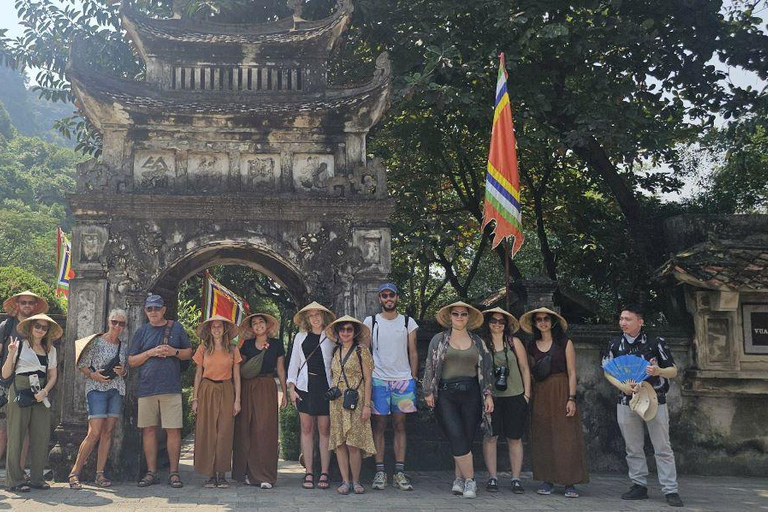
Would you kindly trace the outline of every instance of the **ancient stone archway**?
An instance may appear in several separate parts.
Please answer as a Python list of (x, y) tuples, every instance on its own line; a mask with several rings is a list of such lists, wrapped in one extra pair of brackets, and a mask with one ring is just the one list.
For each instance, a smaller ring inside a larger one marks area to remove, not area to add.
[[(174, 300), (177, 284), (206, 266), (237, 262), (260, 270), (285, 286), (298, 302), (317, 299), (340, 313), (362, 316), (375, 308), (375, 287), (390, 272), (390, 235), (386, 221), (394, 206), (387, 194), (386, 173), (380, 163), (366, 159), (366, 135), (387, 108), (390, 88), (390, 66), (386, 53), (378, 57), (371, 81), (344, 89), (327, 84), (328, 56), (351, 19), (351, 1), (339, 0), (333, 13), (323, 20), (303, 20), (299, 2), (290, 1), (294, 16), (261, 24), (226, 25), (182, 18), (155, 19), (144, 16), (129, 0), (123, 0), (120, 11), (123, 27), (146, 66), (146, 81), (140, 82), (114, 77), (76, 58), (89, 53), (73, 49), (67, 72), (80, 110), (102, 134), (103, 157), (78, 167), (77, 192), (68, 199), (74, 216), (72, 266), (77, 276), (71, 282), (66, 341), (62, 348), (61, 382), (57, 387), (61, 418), (52, 463), (59, 478), (67, 474), (67, 454), (84, 438), (86, 424), (84, 385), (74, 364), (72, 340), (104, 329), (108, 310), (117, 306), (129, 310), (130, 335), (145, 321), (141, 304), (150, 290)], [(138, 471), (138, 443), (122, 442), (119, 436), (114, 451), (123, 453), (120, 467), (125, 475)], [(124, 430), (127, 439), (135, 433), (128, 414)]]

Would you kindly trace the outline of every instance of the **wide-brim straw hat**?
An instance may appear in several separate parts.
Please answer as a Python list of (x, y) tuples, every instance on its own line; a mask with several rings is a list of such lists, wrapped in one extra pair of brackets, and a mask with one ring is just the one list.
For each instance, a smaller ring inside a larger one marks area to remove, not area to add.
[(46, 336), (53, 341), (61, 338), (63, 334), (63, 329), (52, 318), (45, 314), (41, 313), (32, 316), (20, 322), (17, 328), (18, 332), (28, 340), (31, 336), (31, 328), (36, 321), (46, 321), (49, 325), (49, 329)]
[(507, 318), (507, 327), (511, 333), (518, 331), (520, 327), (520, 323), (516, 317), (505, 310), (499, 307), (495, 307), (482, 312), (485, 318), (495, 313), (501, 314)]
[(267, 336), (274, 336), (278, 333), (280, 324), (275, 317), (266, 313), (258, 312), (249, 315), (243, 319), (240, 325), (240, 329), (243, 334), (253, 334), (253, 330), (251, 326), (251, 322), (254, 317), (261, 317), (265, 319), (267, 330)]
[(44, 298), (29, 290), (24, 291), (16, 294), (5, 300), (3, 304), (3, 308), (6, 313), (13, 316), (17, 313), (17, 307), (16, 298), (23, 296), (30, 296), (37, 299), (37, 303), (31, 315), (35, 315), (48, 312), (49, 308), (48, 302)]
[(521, 316), (519, 323), (520, 327), (526, 332), (530, 334), (533, 333), (533, 323), (536, 313), (546, 313), (555, 319), (560, 322), (561, 327), (565, 333), (568, 328), (568, 324), (564, 317), (558, 313), (546, 307), (542, 307), (527, 312)]
[(230, 319), (219, 315), (215, 315), (200, 323), (196, 330), (198, 337), (202, 339), (206, 328), (211, 322), (216, 321), (222, 321), (225, 325), (225, 332), (234, 329), (233, 335), (230, 337), (233, 338), (239, 334), (239, 329), (237, 325)]
[(78, 364), (82, 354), (89, 345), (97, 339), (105, 334), (105, 332), (93, 334), (75, 341), (75, 351), (76, 365)]
[(645, 421), (651, 421), (656, 417), (658, 409), (658, 398), (655, 390), (649, 382), (643, 381), (639, 392), (634, 394), (629, 405), (631, 410), (637, 414)]
[(355, 337), (359, 342), (364, 343), (370, 338), (370, 330), (364, 323), (353, 317), (348, 315), (344, 315), (331, 323), (325, 330), (326, 336), (330, 339), (336, 341), (338, 337), (335, 330), (336, 326), (347, 323), (353, 323), (355, 330)]
[(462, 301), (458, 301), (441, 308), (436, 315), (436, 319), (439, 324), (444, 327), (451, 327), (451, 310), (455, 307), (463, 307), (467, 308), (469, 315), (467, 326), (467, 329), (472, 330), (476, 329), (482, 325), (484, 320), (483, 315), (480, 310)]
[(326, 317), (326, 325), (330, 324), (336, 319), (336, 315), (324, 306), (315, 301), (305, 306), (294, 315), (293, 320), (295, 326), (300, 327), (304, 316), (307, 312), (313, 310), (318, 310), (324, 313)]

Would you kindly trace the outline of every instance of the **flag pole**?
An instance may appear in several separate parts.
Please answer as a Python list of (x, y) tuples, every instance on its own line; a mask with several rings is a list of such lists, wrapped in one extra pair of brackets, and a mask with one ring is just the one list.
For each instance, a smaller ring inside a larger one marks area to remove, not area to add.
[(510, 313), (510, 291), (511, 287), (510, 282), (510, 267), (509, 263), (510, 255), (510, 250), (507, 238), (504, 241), (505, 269), (505, 288), (506, 310)]

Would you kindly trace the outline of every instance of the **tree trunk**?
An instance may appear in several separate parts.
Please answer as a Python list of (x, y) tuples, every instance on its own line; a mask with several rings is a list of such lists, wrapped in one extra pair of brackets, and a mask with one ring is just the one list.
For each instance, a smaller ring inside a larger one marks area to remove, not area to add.
[(546, 272), (549, 278), (555, 281), (557, 280), (557, 270), (554, 255), (550, 248), (545, 228), (543, 216), (543, 197), (538, 191), (534, 189), (533, 198), (534, 196), (534, 209), (536, 217), (537, 233), (540, 244), (540, 251), (542, 255)]

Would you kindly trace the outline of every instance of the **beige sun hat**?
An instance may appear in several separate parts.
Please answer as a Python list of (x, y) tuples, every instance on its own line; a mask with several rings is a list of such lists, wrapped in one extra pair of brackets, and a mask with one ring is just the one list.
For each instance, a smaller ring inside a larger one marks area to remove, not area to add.
[(36, 315), (42, 313), (47, 313), (49, 309), (48, 302), (41, 296), (29, 290), (25, 290), (12, 296), (4, 301), (3, 308), (6, 313), (12, 316), (16, 315), (17, 311), (16, 298), (23, 296), (30, 296), (36, 298), (38, 301), (31, 315)]
[(546, 307), (542, 307), (527, 312), (521, 316), (519, 323), (522, 330), (530, 334), (533, 333), (532, 323), (534, 318), (537, 313), (546, 313), (559, 321), (563, 331), (567, 331), (568, 324), (564, 317), (558, 313)]
[(275, 336), (279, 330), (279, 322), (275, 317), (266, 313), (259, 312), (248, 315), (243, 320), (240, 324), (241, 333), (245, 334), (247, 333), (254, 334), (251, 326), (251, 322), (254, 317), (261, 317), (265, 320), (267, 328), (267, 336)]
[(484, 318), (482, 313), (476, 308), (462, 301), (458, 301), (441, 308), (436, 315), (436, 319), (439, 324), (444, 327), (451, 327), (451, 310), (455, 307), (463, 307), (467, 308), (469, 315), (467, 326), (467, 329), (472, 330), (476, 329), (482, 325)]
[(97, 339), (107, 333), (103, 332), (101, 333), (93, 334), (75, 341), (75, 351), (76, 365), (78, 364), (82, 354), (89, 345)]
[(482, 312), (484, 316), (489, 315), (496, 313), (500, 314), (506, 317), (508, 322), (507, 326), (510, 332), (513, 333), (519, 330), (520, 324), (516, 317), (505, 310), (499, 307), (495, 307)]
[(324, 306), (315, 301), (305, 306), (294, 315), (293, 319), (294, 325), (301, 328), (301, 323), (304, 315), (311, 310), (319, 310), (325, 314), (326, 318), (326, 325), (330, 324), (336, 319), (336, 315)]
[(655, 390), (649, 382), (643, 381), (639, 392), (635, 393), (629, 403), (630, 409), (640, 416), (645, 421), (651, 421), (656, 417), (658, 408), (658, 398)]
[(52, 341), (54, 341), (61, 338), (63, 334), (63, 329), (52, 318), (45, 314), (41, 313), (32, 316), (20, 322), (17, 328), (18, 332), (27, 339), (31, 336), (30, 332), (33, 324), (37, 321), (44, 321), (48, 322), (50, 327), (46, 336)]
[(350, 323), (354, 324), (355, 330), (355, 339), (356, 337), (361, 344), (366, 344), (370, 337), (370, 329), (362, 322), (352, 316), (344, 315), (331, 323), (325, 330), (326, 336), (333, 341), (337, 341), (337, 335), (335, 329), (335, 327), (345, 323)]
[(196, 330), (198, 337), (202, 339), (206, 326), (210, 323), (214, 321), (221, 321), (230, 326), (224, 330), (228, 331), (233, 328), (235, 330), (232, 336), (232, 338), (236, 337), (239, 333), (239, 329), (235, 323), (231, 319), (224, 317), (220, 315), (215, 315), (200, 323)]

